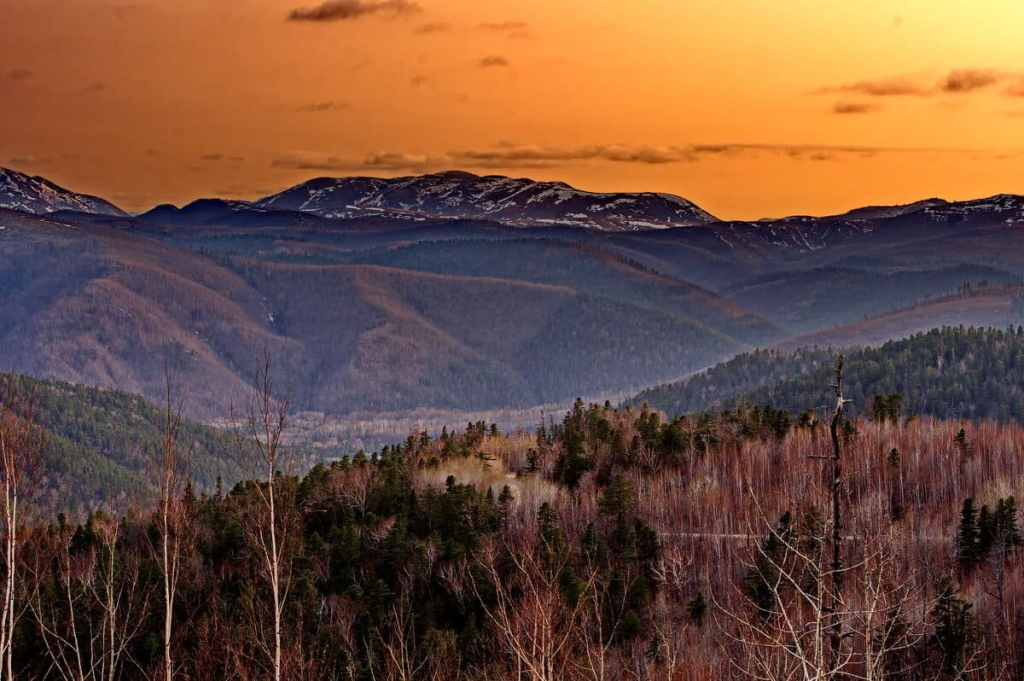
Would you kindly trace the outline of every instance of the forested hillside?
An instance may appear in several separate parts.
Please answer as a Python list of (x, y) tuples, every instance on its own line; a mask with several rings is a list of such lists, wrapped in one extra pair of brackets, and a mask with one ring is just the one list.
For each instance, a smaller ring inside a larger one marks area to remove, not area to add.
[[(960, 418), (1024, 421), (1024, 327), (1005, 330), (977, 328), (945, 327), (873, 348), (854, 349), (846, 352), (847, 394), (856, 412), (869, 413), (875, 396), (901, 395), (900, 414)], [(742, 402), (765, 404), (794, 412), (829, 405), (829, 372), (839, 351), (835, 349), (803, 349), (790, 353), (776, 350), (746, 353), (684, 381), (648, 389), (630, 401), (635, 404), (647, 403), (670, 414), (684, 414), (732, 407)]]
[(664, 422), (653, 411), (577, 405), (559, 421), (507, 435), (481, 421), (460, 432), (413, 432), (404, 443), (294, 475), (274, 444), (287, 427), (273, 404), (265, 403), (240, 450), (260, 477), (223, 493), (175, 496), (164, 505), (94, 513), (78, 526), (64, 518), (27, 527), (14, 602), (27, 606), (17, 623), (12, 667), (30, 679), (49, 670), (105, 667), (104, 679), (132, 679), (170, 665), (188, 678), (510, 679), (677, 678), (712, 681), (770, 666), (793, 679), (835, 668), (815, 624), (841, 618), (843, 668), (874, 678), (974, 680), (1019, 678), (1024, 648), (1021, 603), (1020, 456), (1024, 433), (1019, 426), (934, 421), (856, 421), (839, 427), (847, 469), (843, 526), (857, 541), (838, 539), (843, 563), (839, 607), (807, 594), (832, 586), (828, 464), (808, 461), (807, 452), (831, 450), (829, 428), (763, 407)]
[[(25, 415), (31, 406), (33, 420), (46, 431), (42, 466), (46, 479), (41, 492), (43, 505), (57, 510), (97, 508), (111, 503), (118, 504), (152, 498), (154, 470), (166, 427), (166, 406), (159, 407), (138, 396), (120, 391), (31, 378), (4, 373), (0, 377), (0, 404), (6, 395), (27, 396), (17, 402), (16, 411)], [(240, 470), (230, 459), (230, 438), (222, 431), (185, 419), (179, 425), (179, 438), (190, 454), (190, 471), (195, 484), (203, 489), (213, 489), (219, 476), (231, 483), (240, 477)]]

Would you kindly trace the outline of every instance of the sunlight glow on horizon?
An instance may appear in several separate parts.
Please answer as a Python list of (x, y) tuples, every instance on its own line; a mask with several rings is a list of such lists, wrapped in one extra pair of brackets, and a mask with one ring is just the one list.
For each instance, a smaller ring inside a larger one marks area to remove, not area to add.
[(660, 191), (680, 194), (722, 218), (748, 219), (789, 214), (829, 214), (861, 205), (908, 202), (932, 196), (959, 199), (1024, 190), (1024, 63), (1017, 29), (1024, 24), (1024, 4), (1008, 0), (979, 4), (937, 0), (866, 0), (856, 3), (736, 0), (610, 2), (577, 0), (349, 2), (329, 20), (287, 20), (299, 8), (301, 17), (328, 17), (315, 0), (246, 0), (236, 3), (75, 0), (0, 2), (0, 165), (48, 177), (72, 189), (100, 194), (133, 211), (210, 195), (252, 199), (317, 175), (399, 175), (450, 169), (560, 180), (594, 191)]

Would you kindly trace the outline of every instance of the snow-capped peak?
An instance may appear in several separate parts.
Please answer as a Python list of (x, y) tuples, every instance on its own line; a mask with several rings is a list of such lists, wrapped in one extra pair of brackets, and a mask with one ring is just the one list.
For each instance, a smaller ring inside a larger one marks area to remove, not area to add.
[(385, 179), (362, 177), (338, 178), (317, 178), (255, 202), (265, 208), (307, 211), (326, 217), (355, 217), (369, 213), (438, 218), (476, 218), (494, 220), (521, 226), (568, 225), (617, 231), (699, 225), (715, 222), (715, 218), (686, 199), (675, 195), (652, 193), (602, 193), (580, 190), (562, 182), (545, 182), (495, 175), (480, 176), (462, 171), (450, 171), (441, 173)]
[(127, 216), (125, 212), (104, 199), (70, 191), (42, 177), (29, 175), (6, 168), (0, 168), (0, 207), (37, 214), (46, 214), (63, 210), (114, 216)]

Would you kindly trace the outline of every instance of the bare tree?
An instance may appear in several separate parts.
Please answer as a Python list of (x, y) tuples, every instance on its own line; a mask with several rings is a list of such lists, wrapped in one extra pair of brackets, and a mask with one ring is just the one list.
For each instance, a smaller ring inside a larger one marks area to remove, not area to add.
[(0, 654), (3, 658), (3, 679), (13, 680), (13, 643), (16, 625), (24, 609), (17, 601), (19, 550), (20, 545), (19, 524), (23, 522), (23, 505), (28, 503), (36, 491), (41, 478), (41, 460), (45, 445), (45, 433), (35, 423), (35, 401), (34, 390), (30, 388), (23, 395), (16, 377), (7, 374), (0, 389), (0, 483), (2, 490), (0, 497), (0, 513), (2, 511), (3, 567), (2, 606), (0, 610)]
[(159, 544), (159, 565), (163, 583), (164, 625), (163, 648), (163, 676), (166, 681), (171, 681), (174, 675), (174, 664), (172, 648), (174, 618), (173, 613), (178, 586), (181, 575), (183, 549), (187, 543), (189, 512), (183, 500), (184, 493), (190, 483), (191, 449), (180, 446), (179, 435), (182, 418), (182, 403), (173, 401), (171, 380), (169, 373), (166, 382), (166, 401), (162, 442), (157, 456), (159, 501), (156, 526)]
[(83, 681), (96, 678), (91, 652), (99, 646), (99, 633), (86, 626), (84, 632), (79, 625), (87, 619), (83, 616), (88, 610), (89, 581), (94, 578), (95, 550), (73, 552), (72, 545), (75, 529), (69, 524), (62, 523), (37, 540), (38, 546), (31, 557), (30, 568), (36, 584), (30, 604), (30, 610), (38, 626), (39, 636), (51, 664), (51, 672), (65, 681)]
[[(767, 531), (764, 541), (757, 545), (752, 560), (745, 562), (748, 577), (741, 591), (741, 610), (728, 613), (732, 625), (725, 633), (741, 644), (742, 658), (735, 663), (743, 673), (754, 678), (773, 680), (797, 678), (822, 681), (844, 678), (871, 681), (885, 678), (899, 656), (922, 637), (905, 619), (919, 600), (902, 560), (906, 548), (899, 541), (884, 505), (868, 507), (859, 522), (842, 514), (846, 493), (842, 463), (846, 436), (843, 358), (839, 358), (835, 374), (836, 407), (830, 425), (831, 455), (809, 457), (831, 462), (831, 480), (824, 491), (806, 483), (799, 496), (790, 500), (790, 508), (775, 522), (757, 504), (759, 521)], [(826, 516), (816, 502), (823, 498), (830, 509)], [(747, 534), (757, 535), (754, 527)]]
[(293, 519), (291, 504), (280, 496), (289, 492), (279, 484), (278, 474), (288, 470), (287, 452), (281, 445), (286, 426), (289, 404), (288, 399), (274, 397), (269, 353), (265, 353), (262, 364), (256, 371), (246, 411), (242, 419), (238, 420), (233, 407), (231, 420), (234, 425), (235, 453), (240, 467), (251, 480), (258, 510), (246, 525), (247, 532), (257, 551), (258, 559), (271, 590), (272, 642), (268, 643), (262, 633), (263, 627), (258, 614), (254, 623), (259, 644), (267, 655), (274, 681), (282, 679), (282, 637), (284, 608), (291, 583), (290, 563), (288, 559)]
[[(487, 603), (477, 582), (472, 580), (473, 587), (495, 632), (501, 651), (510, 657), (516, 679), (543, 681), (572, 678), (577, 670), (574, 648), (594, 603), (590, 598), (580, 598), (573, 602), (567, 602), (559, 583), (559, 576), (568, 564), (569, 553), (559, 549), (546, 539), (542, 539), (539, 548), (525, 543), (521, 546), (508, 545), (502, 552), (495, 542), (486, 543), (479, 555), (480, 565), (495, 602)], [(592, 678), (599, 678), (601, 665), (592, 659)], [(593, 652), (600, 654), (603, 641), (593, 641)], [(593, 587), (593, 577), (589, 575), (584, 591)], [(507, 561), (507, 571), (501, 568), (502, 561)]]
[(843, 442), (845, 435), (845, 406), (848, 401), (844, 398), (843, 381), (844, 356), (840, 355), (837, 362), (834, 389), (836, 397), (835, 412), (830, 424), (830, 432), (833, 448), (832, 460), (833, 468), (830, 501), (832, 506), (830, 591), (828, 609), (830, 616), (830, 651), (833, 664), (840, 659), (843, 638), (843, 620), (840, 610), (844, 576), (842, 553), (843, 526), (842, 519), (843, 484), (842, 469)]
[(115, 681), (129, 657), (129, 647), (142, 628), (148, 616), (151, 589), (142, 578), (139, 562), (139, 553), (130, 546), (121, 551), (118, 544), (122, 539), (122, 524), (116, 516), (98, 515), (92, 519), (91, 525), (98, 542), (98, 550), (92, 554), (95, 565), (93, 579), (87, 583), (101, 615), (100, 630), (101, 635), (99, 654), (93, 665), (97, 672), (94, 677), (106, 681)]

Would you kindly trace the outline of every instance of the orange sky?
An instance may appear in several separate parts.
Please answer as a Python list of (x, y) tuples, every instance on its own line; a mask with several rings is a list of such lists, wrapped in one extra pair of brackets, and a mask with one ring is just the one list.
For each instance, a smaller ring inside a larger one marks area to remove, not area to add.
[(73, 189), (98, 193), (131, 210), (210, 195), (254, 198), (316, 175), (392, 175), (452, 168), (567, 181), (587, 190), (661, 190), (683, 195), (720, 217), (740, 219), (798, 213), (823, 214), (865, 204), (905, 202), (926, 197), (965, 198), (1024, 189), (1024, 4), (1017, 0), (856, 0), (517, 0), (218, 0), (0, 0), (0, 165), (45, 175)]

